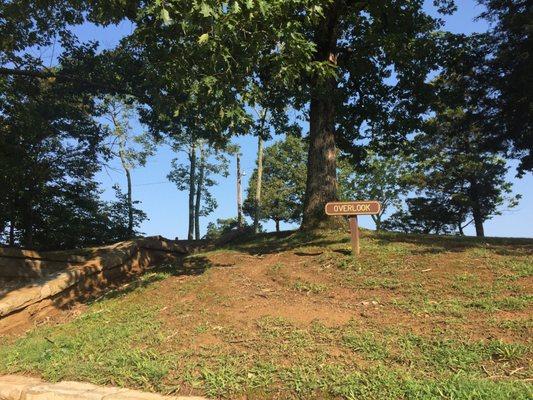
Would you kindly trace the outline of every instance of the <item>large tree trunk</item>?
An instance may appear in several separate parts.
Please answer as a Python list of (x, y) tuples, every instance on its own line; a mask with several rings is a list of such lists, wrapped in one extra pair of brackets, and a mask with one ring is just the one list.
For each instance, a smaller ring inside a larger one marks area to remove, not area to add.
[(195, 193), (196, 187), (195, 183), (196, 169), (196, 144), (193, 138), (189, 151), (189, 159), (190, 163), (189, 178), (189, 195), (188, 204), (189, 210), (188, 233), (188, 240), (193, 240), (194, 234), (195, 218), (195, 212), (194, 214), (195, 207), (194, 203), (195, 199)]
[(240, 163), (240, 155), (238, 152), (236, 156), (237, 172), (237, 209), (238, 213), (237, 220), (237, 224), (239, 229), (242, 229), (243, 225), (243, 212), (242, 195), (242, 191), (241, 187), (242, 187), (241, 181), (242, 177)]
[(276, 232), (280, 232), (280, 220), (275, 220), (275, 222)]
[(194, 216), (195, 218), (195, 239), (200, 241), (200, 218), (201, 200), (201, 196), (203, 188), (204, 181), (205, 165), (205, 152), (204, 145), (201, 143), (200, 148), (199, 169), (197, 186), (196, 193), (196, 200)]
[(259, 232), (259, 224), (261, 212), (261, 192), (262, 184), (263, 162), (263, 146), (262, 129), (258, 136), (258, 141), (257, 164), (257, 180), (255, 198), (255, 204), (254, 227), (254, 232), (257, 233)]
[[(334, 134), (335, 124), (335, 93), (337, 86), (336, 78), (319, 79), (315, 77), (311, 84), (310, 123), (307, 180), (303, 214), (302, 229), (307, 230), (338, 223), (334, 218), (325, 216), (324, 207), (327, 202), (337, 200), (336, 151)], [(325, 10), (325, 19), (315, 31), (315, 43), (318, 49), (314, 60), (336, 62), (336, 44), (338, 36), (338, 23), (341, 2), (337, 0)]]

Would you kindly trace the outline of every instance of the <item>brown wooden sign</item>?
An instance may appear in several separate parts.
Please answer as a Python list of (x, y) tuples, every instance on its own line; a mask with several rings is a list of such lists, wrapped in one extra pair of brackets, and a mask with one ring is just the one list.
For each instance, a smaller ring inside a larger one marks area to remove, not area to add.
[(354, 201), (350, 202), (331, 202), (326, 204), (325, 209), (325, 213), (332, 216), (353, 215), (375, 215), (380, 213), (381, 209), (381, 204), (377, 201)]
[(381, 209), (381, 204), (377, 201), (354, 201), (350, 202), (331, 202), (326, 204), (325, 209), (325, 214), (332, 216), (350, 216), (349, 222), (353, 255), (360, 255), (360, 247), (358, 221), (357, 216), (360, 215), (375, 215), (380, 213)]

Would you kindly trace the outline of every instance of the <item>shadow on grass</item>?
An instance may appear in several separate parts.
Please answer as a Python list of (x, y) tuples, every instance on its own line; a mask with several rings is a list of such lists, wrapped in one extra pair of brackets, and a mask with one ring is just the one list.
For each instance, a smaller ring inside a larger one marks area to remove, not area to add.
[[(383, 246), (399, 243), (413, 244), (418, 246), (409, 250), (413, 254), (437, 254), (447, 252), (461, 252), (473, 249), (486, 250), (492, 253), (505, 256), (516, 256), (533, 255), (533, 239), (519, 238), (484, 238), (457, 236), (409, 234), (390, 232), (378, 232), (362, 230), (362, 239), (368, 238)], [(248, 253), (253, 255), (262, 254), (270, 254), (280, 252), (296, 250), (295, 254), (301, 256), (316, 256), (322, 253), (312, 247), (327, 247), (344, 245), (350, 242), (350, 238), (343, 229), (338, 231), (316, 231), (312, 232), (290, 231), (257, 234), (239, 238), (228, 244), (228, 248)], [(345, 255), (350, 255), (351, 251), (347, 249), (332, 248), (332, 251)], [(303, 248), (310, 247), (309, 251)]]
[(305, 257), (314, 257), (323, 254), (323, 251), (312, 251), (308, 252), (298, 251), (293, 253), (296, 254), (294, 255)]
[(481, 238), (475, 237), (434, 235), (410, 234), (387, 232), (383, 232), (373, 235), (379, 244), (386, 245), (393, 243), (405, 243), (414, 244), (420, 246), (419, 248), (410, 250), (414, 254), (436, 254), (446, 252), (461, 252), (472, 249), (487, 250), (493, 253), (506, 256), (521, 255), (533, 255), (533, 239), (519, 238), (497, 238), (491, 237)]
[(145, 273), (126, 283), (122, 282), (123, 285), (110, 288), (105, 294), (97, 298), (88, 299), (91, 302), (120, 297), (139, 289), (146, 288), (171, 276), (195, 276), (203, 274), (206, 270), (214, 266), (208, 258), (204, 256), (186, 256), (175, 262), (171, 263), (162, 264), (151, 269)]
[(352, 250), (340, 249), (334, 249), (333, 252), (346, 256), (352, 256), (353, 254)]
[[(327, 231), (304, 232), (300, 231), (283, 231), (281, 232), (262, 233), (239, 238), (228, 244), (228, 248), (233, 249), (253, 255), (262, 254), (269, 254), (300, 249), (303, 247), (327, 247), (333, 245), (337, 245), (349, 241), (343, 232)], [(300, 250), (299, 254), (305, 256), (315, 256), (322, 253), (315, 250), (309, 252)]]

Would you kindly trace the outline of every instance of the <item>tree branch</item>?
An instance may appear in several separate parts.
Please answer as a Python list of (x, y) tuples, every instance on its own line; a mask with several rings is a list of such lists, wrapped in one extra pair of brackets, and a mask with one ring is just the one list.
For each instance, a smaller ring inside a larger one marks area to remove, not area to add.
[[(141, 101), (147, 101), (147, 97), (139, 93), (132, 92), (123, 88), (104, 82), (97, 82), (85, 79), (79, 76), (60, 73), (48, 70), (44, 71), (19, 69), (0, 67), (0, 76), (16, 76), (31, 77), (39, 79), (50, 79), (52, 78), (61, 81), (80, 84), (89, 88), (102, 90), (102, 91), (107, 92), (128, 95), (135, 97)], [(183, 94), (175, 97), (184, 101), (187, 99), (187, 95)]]
[(62, 81), (80, 83), (100, 88), (109, 88), (109, 86), (101, 83), (89, 81), (81, 78), (82, 77), (58, 73), (51, 71), (42, 71), (32, 70), (16, 69), (0, 67), (0, 75), (9, 76), (16, 76), (31, 77), (41, 79), (48, 79), (53, 78)]

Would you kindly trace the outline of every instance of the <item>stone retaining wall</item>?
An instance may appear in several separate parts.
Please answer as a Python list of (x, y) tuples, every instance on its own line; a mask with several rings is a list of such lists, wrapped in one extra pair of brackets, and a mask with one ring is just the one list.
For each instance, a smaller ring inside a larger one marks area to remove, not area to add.
[(168, 240), (161, 237), (149, 237), (102, 247), (75, 251), (41, 253), (27, 250), (0, 248), (0, 277), (19, 280), (28, 279), (23, 286), (14, 288), (0, 288), (0, 334), (9, 331), (18, 330), (23, 325), (40, 320), (54, 309), (62, 309), (75, 300), (93, 296), (96, 292), (104, 290), (114, 282), (126, 279), (131, 276), (139, 274), (149, 268), (167, 261), (176, 261), (192, 250), (186, 242)]
[(75, 266), (83, 266), (89, 262), (96, 263), (104, 263), (108, 265), (119, 263), (129, 257), (140, 248), (149, 250), (181, 253), (189, 251), (191, 246), (199, 246), (199, 244), (185, 241), (177, 241), (166, 239), (160, 236), (155, 236), (98, 247), (63, 251), (40, 252), (33, 250), (28, 250), (5, 247), (0, 247), (0, 277), (9, 278), (39, 278), (54, 272)]
[(208, 400), (203, 397), (189, 396), (165, 396), (149, 393), (125, 389), (110, 387), (103, 387), (85, 383), (73, 382), (66, 381), (57, 383), (47, 383), (35, 378), (20, 376), (8, 375), (6, 376), (0, 376), (0, 400), (73, 400), (77, 399), (82, 400)]

